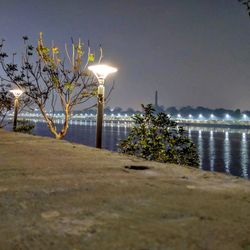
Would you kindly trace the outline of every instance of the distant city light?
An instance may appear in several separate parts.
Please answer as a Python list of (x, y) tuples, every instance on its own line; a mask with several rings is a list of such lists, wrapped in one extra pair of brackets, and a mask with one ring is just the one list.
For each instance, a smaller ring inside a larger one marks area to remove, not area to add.
[(245, 114), (243, 114), (243, 118), (246, 119), (247, 117), (247, 115)]
[(227, 119), (231, 117), (229, 116), (231, 115), (227, 114), (225, 116)]
[(199, 114), (199, 118), (203, 118), (203, 115), (201, 114)]
[(211, 118), (213, 119), (214, 118), (214, 114), (211, 114), (210, 117)]
[(176, 117), (181, 118), (181, 115), (179, 114), (176, 115), (178, 116)]
[(188, 117), (191, 118), (193, 117), (190, 113)]

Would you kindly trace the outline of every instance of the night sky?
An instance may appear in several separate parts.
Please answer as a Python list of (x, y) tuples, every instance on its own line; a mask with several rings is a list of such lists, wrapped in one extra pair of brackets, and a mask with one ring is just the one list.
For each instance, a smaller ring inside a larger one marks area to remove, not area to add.
[(160, 105), (177, 107), (189, 105), (198, 106), (231, 108), (250, 109), (250, 19), (245, 7), (235, 0), (98, 0), (87, 1), (83, 0), (0, 0), (0, 36), (6, 39), (9, 49), (21, 53), (22, 42), (21, 37), (27, 34), (34, 42), (41, 30), (44, 34), (44, 39), (49, 42), (53, 40), (57, 43), (70, 42), (70, 36), (76, 38), (80, 37), (86, 41), (90, 39), (92, 46), (96, 48), (100, 42), (104, 49), (104, 61), (118, 67), (119, 71), (106, 82), (109, 86), (114, 78), (116, 85), (109, 106), (115, 106), (139, 108), (141, 103), (154, 103), (154, 92), (158, 89)]

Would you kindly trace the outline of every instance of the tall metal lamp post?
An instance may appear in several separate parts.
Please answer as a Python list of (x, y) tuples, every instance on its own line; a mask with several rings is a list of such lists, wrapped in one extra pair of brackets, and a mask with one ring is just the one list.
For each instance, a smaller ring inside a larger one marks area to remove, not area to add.
[(101, 148), (102, 146), (102, 132), (103, 116), (104, 104), (105, 88), (104, 83), (105, 79), (109, 74), (117, 72), (117, 69), (113, 67), (111, 67), (107, 65), (101, 64), (96, 64), (98, 65), (93, 65), (88, 67), (89, 70), (93, 72), (98, 80), (99, 86), (98, 84), (97, 112), (97, 116), (96, 135), (96, 148)]
[(20, 89), (14, 89), (9, 91), (15, 96), (14, 107), (14, 112), (13, 127), (13, 131), (15, 131), (17, 126), (17, 120), (18, 110), (19, 102), (19, 98), (23, 93), (24, 92)]

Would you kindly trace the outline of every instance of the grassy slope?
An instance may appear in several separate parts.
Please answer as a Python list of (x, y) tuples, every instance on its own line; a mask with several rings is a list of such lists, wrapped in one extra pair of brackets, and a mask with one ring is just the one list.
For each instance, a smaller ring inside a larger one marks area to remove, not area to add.
[[(222, 174), (210, 173), (190, 168), (144, 161), (131, 157), (127, 157), (106, 151), (52, 139), (7, 132), (0, 129), (0, 249), (91, 249), (95, 250), (128, 249), (148, 250), (161, 249), (225, 249), (229, 250), (250, 249), (250, 182)], [(123, 167), (132, 165), (149, 166), (149, 170), (131, 170)]]

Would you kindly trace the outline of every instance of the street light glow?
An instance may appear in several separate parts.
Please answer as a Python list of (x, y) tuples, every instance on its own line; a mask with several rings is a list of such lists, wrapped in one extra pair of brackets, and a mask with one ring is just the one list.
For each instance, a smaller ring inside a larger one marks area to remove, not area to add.
[(18, 110), (19, 102), (19, 98), (23, 93), (24, 92), (20, 89), (13, 89), (9, 91), (15, 96), (14, 105), (14, 111), (13, 126), (13, 131), (16, 131), (17, 123)]
[(107, 65), (102, 64), (98, 64), (96, 65), (92, 65), (87, 68), (94, 73), (98, 80), (100, 84), (104, 84), (104, 81), (107, 76), (111, 73), (113, 73), (117, 72), (117, 68), (112, 67)]
[(20, 89), (13, 89), (9, 91), (17, 98), (20, 97), (23, 93), (24, 92)]
[(98, 96), (97, 97), (97, 108), (96, 137), (96, 146), (97, 148), (101, 148), (102, 144), (102, 133), (103, 119), (104, 107), (105, 89), (104, 82), (106, 77), (111, 73), (113, 73), (117, 72), (117, 69), (113, 67), (106, 65), (102, 64), (98, 64), (96, 65), (92, 65), (88, 67), (89, 70), (93, 72), (97, 79), (99, 83), (99, 84), (97, 92)]

